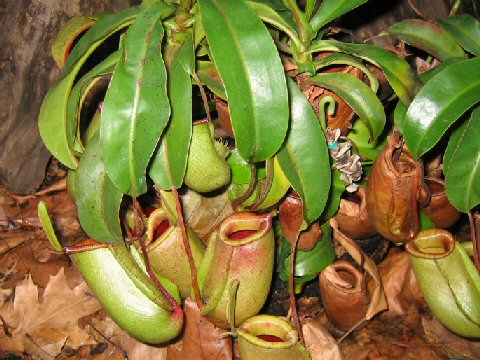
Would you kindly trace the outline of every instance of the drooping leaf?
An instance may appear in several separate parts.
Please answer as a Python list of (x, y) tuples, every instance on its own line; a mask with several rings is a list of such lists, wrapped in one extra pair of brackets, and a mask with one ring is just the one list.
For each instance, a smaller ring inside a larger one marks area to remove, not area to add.
[(413, 46), (423, 50), (432, 55), (436, 58), (442, 61), (452, 58), (465, 58), (466, 56), (461, 47), (457, 44), (452, 36), (441, 28), (436, 23), (418, 19), (409, 19), (396, 23), (385, 30), (385, 32), (396, 36), (405, 42)]
[(320, 40), (311, 45), (310, 52), (325, 51), (339, 51), (351, 54), (367, 61), (380, 68), (384, 73), (396, 94), (404, 104), (408, 106), (416, 94), (421, 83), (411, 66), (403, 59), (384, 49), (378, 46), (366, 44), (358, 44), (348, 43), (332, 40)]
[[(365, 160), (368, 159), (375, 160), (382, 149), (386, 143), (386, 136), (384, 136), (385, 131), (378, 137), (373, 141), (369, 141), (369, 133), (368, 128), (364, 122), (360, 121), (355, 121), (354, 125), (348, 134), (348, 138), (354, 142), (356, 151), (358, 151), (359, 155)], [(400, 102), (398, 102), (402, 106), (404, 105)], [(406, 113), (406, 107), (405, 110)]]
[(304, 217), (309, 224), (318, 218), (326, 205), (330, 190), (331, 180), (330, 160), (325, 137), (314, 111), (310, 104), (293, 80), (288, 79), (287, 83), (290, 95), (291, 123), (290, 130), (286, 140), (277, 156), (281, 167), (289, 182), (302, 199), (304, 207)]
[(259, 164), (250, 164), (243, 159), (239, 153), (238, 149), (234, 149), (230, 154), (227, 160), (230, 166), (232, 173), (232, 180), (231, 180), (233, 184), (249, 184), (251, 180), (251, 167), (252, 165), (257, 167), (256, 175), (258, 180), (265, 178), (266, 174), (265, 166), (259, 166)]
[(480, 143), (477, 138), (480, 133), (480, 108), (476, 108), (469, 119), (456, 130), (451, 137), (446, 150), (444, 158), (444, 172), (446, 179), (446, 189), (447, 195), (451, 203), (461, 212), (467, 212), (480, 203)]
[(314, 30), (317, 31), (325, 25), (331, 21), (348, 12), (368, 1), (369, 0), (324, 0), (321, 5), (319, 9), (310, 22)]
[(475, 58), (456, 63), (447, 67), (442, 71), (436, 74), (420, 91), (408, 109), (403, 125), (405, 140), (413, 156), (418, 159), (435, 145), (446, 131), (467, 109), (480, 100), (480, 58)]
[(170, 114), (170, 108), (167, 95), (167, 79), (165, 66), (161, 54), (163, 28), (160, 19), (172, 13), (172, 8), (162, 3), (156, 3), (143, 11), (132, 25), (124, 39), (122, 46), (122, 54), (113, 76), (103, 105), (100, 134), (102, 145), (102, 154), (106, 169), (113, 183), (123, 192), (133, 196), (138, 196), (146, 191), (146, 169), (160, 137), (168, 121)]
[(75, 126), (67, 123), (67, 108), (69, 95), (76, 75), (76, 71), (72, 71), (68, 76), (64, 78), (49, 91), (44, 99), (39, 113), (38, 124), (41, 137), (48, 150), (63, 164), (71, 169), (75, 169), (78, 165), (78, 161), (73, 151), (73, 140), (75, 136)]
[(83, 35), (71, 51), (69, 56), (62, 71), (64, 77), (68, 75), (77, 65), (78, 62), (84, 62), (86, 57), (88, 56), (109, 37), (118, 31), (126, 27), (130, 26), (142, 9), (141, 7), (133, 7), (114, 14), (104, 16)]
[(149, 174), (153, 181), (163, 190), (169, 190), (173, 188), (178, 188), (182, 185), (186, 169), (190, 142), (192, 134), (192, 89), (191, 74), (194, 70), (194, 52), (192, 39), (190, 38), (177, 50), (167, 71), (168, 75), (168, 91), (171, 108), (171, 115), (170, 122), (163, 136), (159, 147), (156, 153), (150, 169)]
[(480, 22), (472, 16), (468, 14), (463, 14), (461, 15), (438, 21), (439, 26), (446, 31), (456, 40), (459, 45), (469, 52), (477, 56), (480, 56)]
[(288, 100), (284, 70), (274, 43), (267, 29), (251, 8), (242, 1), (232, 0), (199, 0), (202, 20), (210, 47), (211, 54), (224, 84), (229, 104), (233, 128), (238, 148), (243, 158), (250, 161), (262, 161), (272, 156), (277, 152), (285, 138), (288, 126)]
[(98, 134), (91, 140), (86, 148), (76, 172), (75, 181), (76, 204), (80, 223), (83, 229), (91, 238), (103, 243), (118, 244), (123, 244), (122, 233), (119, 217), (120, 206), (123, 196), (122, 192), (117, 189), (111, 181), (108, 176), (101, 158), (101, 147)]
[(214, 93), (223, 99), (227, 99), (227, 97), (223, 83), (213, 62), (209, 61), (197, 61), (197, 74), (201, 81), (203, 85), (205, 85)]
[(398, 102), (394, 110), (394, 123), (397, 127), (403, 134), (403, 125), (408, 108), (401, 102)]
[(83, 102), (91, 87), (105, 75), (112, 73), (119, 59), (119, 52), (117, 51), (111, 55), (77, 81), (70, 94), (67, 105), (67, 116), (66, 120), (67, 132), (67, 136), (72, 136), (76, 131), (72, 129), (77, 129), (77, 133), (75, 139), (68, 139), (68, 144), (78, 144), (77, 146), (73, 145), (73, 148), (78, 152), (83, 152), (83, 145), (79, 137), (80, 135), (78, 130), (80, 121), (80, 114)]
[(373, 91), (362, 81), (350, 74), (344, 73), (324, 73), (312, 77), (308, 81), (314, 84), (328, 89), (340, 96), (357, 114), (360, 118), (360, 120), (365, 122), (370, 132), (370, 136), (371, 140), (377, 138), (382, 132), (384, 128), (386, 120), (384, 109), (380, 101)]
[(326, 222), (335, 215), (338, 211), (340, 203), (341, 197), (346, 188), (346, 184), (341, 178), (342, 173), (338, 170), (331, 171), (332, 184), (328, 195), (328, 199), (325, 207), (320, 218), (320, 222)]
[(276, 0), (247, 0), (246, 2), (263, 21), (273, 26), (287, 34), (290, 39), (298, 39), (298, 33), (296, 24), (291, 13), (284, 5), (282, 1)]
[(73, 44), (82, 34), (96, 23), (99, 18), (91, 16), (77, 16), (72, 18), (64, 24), (60, 31), (55, 38), (52, 45), (52, 55), (55, 61), (60, 68), (64, 66)]

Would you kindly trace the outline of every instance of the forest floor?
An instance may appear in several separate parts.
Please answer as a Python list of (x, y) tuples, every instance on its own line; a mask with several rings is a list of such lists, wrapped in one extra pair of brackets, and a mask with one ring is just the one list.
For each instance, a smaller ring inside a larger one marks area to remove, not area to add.
[[(197, 326), (186, 330), (183, 342), (173, 344), (169, 348), (148, 346), (133, 339), (117, 326), (106, 314), (66, 255), (53, 251), (37, 219), (37, 205), (42, 199), (47, 205), (61, 239), (72, 243), (85, 237), (80, 227), (73, 201), (65, 190), (54, 191), (32, 197), (21, 197), (0, 187), (0, 359), (185, 359), (226, 359), (233, 357), (230, 340), (218, 340), (219, 330), (205, 325), (194, 306), (187, 310), (187, 322)], [(422, 298), (405, 252), (399, 249), (391, 249), (379, 268), (386, 291), (390, 308), (349, 335), (339, 344), (336, 340), (343, 335), (329, 324), (319, 298), (318, 280), (308, 285), (298, 299), (300, 318), (311, 327), (304, 327), (306, 344), (317, 359), (480, 359), (480, 341), (472, 341), (456, 336), (441, 325), (432, 315)], [(289, 304), (285, 285), (278, 279), (274, 279), (274, 286), (265, 310), (276, 315), (286, 315)], [(66, 175), (61, 168), (50, 168), (49, 183), (57, 184)]]

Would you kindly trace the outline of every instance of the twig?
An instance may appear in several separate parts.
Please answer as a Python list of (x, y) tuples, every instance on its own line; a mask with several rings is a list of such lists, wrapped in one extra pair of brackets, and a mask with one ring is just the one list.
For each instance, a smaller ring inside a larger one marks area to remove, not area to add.
[(112, 341), (112, 340), (102, 333), (91, 324), (90, 323), (90, 327), (99, 335), (114, 347), (115, 351), (117, 349), (121, 352), (125, 359), (129, 360), (128, 356), (128, 352), (125, 350), (119, 345)]
[(197, 83), (198, 84), (202, 99), (204, 108), (206, 113), (206, 117), (211, 124), (212, 120), (210, 115), (210, 111), (208, 103), (208, 99), (202, 83), (199, 77), (196, 72), (193, 72), (192, 75), (195, 80)]

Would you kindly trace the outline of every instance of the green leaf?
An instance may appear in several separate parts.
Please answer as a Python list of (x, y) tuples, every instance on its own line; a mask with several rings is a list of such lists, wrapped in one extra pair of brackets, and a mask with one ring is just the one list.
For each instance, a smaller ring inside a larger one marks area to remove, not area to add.
[(341, 197), (346, 188), (346, 184), (341, 178), (341, 173), (338, 169), (331, 172), (332, 185), (330, 189), (327, 202), (322, 214), (320, 218), (320, 222), (326, 222), (336, 215), (338, 211), (340, 203)]
[(480, 22), (472, 16), (468, 14), (462, 14), (462, 15), (438, 21), (439, 26), (449, 33), (456, 40), (459, 45), (469, 52), (477, 56), (480, 56)]
[(435, 75), (420, 91), (408, 109), (403, 126), (403, 134), (410, 151), (414, 157), (418, 159), (435, 145), (450, 126), (470, 107), (480, 100), (480, 58), (474, 58), (453, 64)]
[(287, 34), (289, 38), (298, 43), (300, 43), (296, 24), (291, 12), (285, 7), (282, 1), (276, 0), (247, 0), (246, 2), (258, 16), (263, 21), (271, 25)]
[(365, 44), (344, 43), (339, 41), (331, 40), (322, 40), (312, 44), (310, 52), (325, 51), (337, 51), (348, 53), (365, 60), (380, 68), (384, 73), (396, 94), (404, 104), (408, 106), (417, 93), (421, 83), (417, 76), (409, 64), (405, 60), (378, 46)]
[(222, 80), (219, 75), (214, 63), (210, 61), (197, 61), (197, 74), (201, 81), (203, 85), (205, 85), (214, 93), (223, 99), (227, 99), (227, 95), (226, 95), (224, 86)]
[(199, 0), (200, 10), (212, 56), (224, 84), (229, 104), (233, 128), (239, 150), (243, 158), (250, 161), (262, 161), (272, 156), (277, 152), (284, 140), (288, 126), (288, 100), (284, 70), (276, 47), (268, 31), (254, 12), (243, 1), (233, 0)]
[(75, 127), (71, 123), (67, 123), (67, 113), (68, 99), (76, 76), (77, 68), (52, 88), (48, 92), (44, 99), (39, 113), (38, 124), (41, 137), (45, 145), (55, 158), (56, 158), (63, 164), (71, 169), (76, 169), (78, 165), (78, 161), (73, 151), (73, 140), (75, 136)]
[(52, 45), (52, 55), (58, 66), (60, 67), (64, 66), (72, 46), (75, 42), (82, 34), (96, 23), (99, 19), (98, 17), (84, 16), (77, 16), (72, 18), (63, 25), (60, 31), (55, 38)]
[(75, 129), (77, 129), (77, 133), (75, 139), (68, 138), (68, 143), (71, 144), (78, 143), (77, 147), (74, 146), (75, 150), (78, 151), (83, 152), (83, 145), (81, 142), (80, 135), (78, 131), (80, 120), (81, 109), (86, 96), (88, 95), (89, 91), (95, 84), (98, 81), (105, 75), (112, 73), (119, 59), (119, 52), (117, 51), (111, 55), (82, 77), (75, 85), (72, 89), (67, 104), (67, 115), (66, 120), (67, 132), (67, 136), (71, 136), (75, 133)]
[(132, 25), (124, 39), (122, 46), (122, 54), (113, 76), (103, 105), (100, 134), (102, 145), (102, 154), (106, 169), (113, 183), (123, 192), (133, 196), (138, 196), (146, 191), (146, 169), (160, 137), (170, 117), (170, 109), (167, 93), (167, 79), (165, 66), (161, 55), (163, 28), (160, 20), (171, 13), (171, 8), (162, 3), (155, 3), (143, 11)]
[(447, 67), (453, 64), (460, 62), (464, 60), (463, 58), (452, 58), (445, 61), (433, 68), (419, 75), (423, 83), (426, 83), (432, 79), (435, 75), (441, 71), (442, 71)]
[[(363, 160), (369, 159), (373, 161), (377, 158), (378, 155), (381, 151), (386, 143), (386, 136), (384, 136), (384, 133), (371, 142), (369, 140), (369, 131), (367, 125), (362, 121), (355, 121), (354, 125), (348, 134), (348, 138), (354, 142), (356, 149)], [(398, 102), (402, 106), (404, 105), (400, 102)], [(406, 113), (406, 107), (405, 110)]]
[(101, 159), (101, 147), (98, 134), (92, 138), (87, 146), (81, 160), (75, 175), (75, 182), (76, 204), (80, 223), (84, 231), (93, 239), (102, 243), (117, 244), (123, 244), (119, 214), (123, 193), (116, 188), (107, 175), (104, 165)]
[(413, 46), (423, 50), (432, 55), (436, 58), (442, 61), (455, 57), (465, 58), (466, 56), (461, 47), (457, 44), (452, 36), (441, 28), (436, 24), (428, 21), (417, 19), (409, 19), (394, 24), (385, 30), (385, 32), (396, 36), (405, 42)]
[(247, 162), (243, 159), (239, 153), (237, 147), (236, 149), (232, 150), (227, 160), (230, 166), (232, 174), (232, 178), (231, 180), (233, 184), (249, 184), (251, 180), (251, 166), (253, 165), (257, 167), (257, 181), (266, 177), (266, 171), (263, 163), (261, 167), (259, 164), (251, 164)]
[(310, 22), (314, 31), (318, 31), (320, 29), (329, 22), (350, 11), (363, 4), (369, 0), (323, 0), (323, 1), (319, 9)]
[(476, 108), (469, 119), (452, 134), (445, 153), (444, 162), (444, 172), (446, 179), (446, 189), (447, 195), (451, 203), (461, 212), (467, 212), (471, 210), (480, 203), (480, 143), (477, 138), (480, 133), (480, 108)]
[(116, 32), (132, 24), (138, 14), (142, 9), (142, 7), (132, 7), (118, 13), (109, 15), (105, 15), (82, 36), (71, 52), (62, 71), (63, 76), (66, 76), (77, 66), (78, 62), (84, 62), (86, 57), (87, 57), (108, 38)]
[(405, 118), (408, 108), (401, 102), (397, 102), (396, 107), (395, 107), (393, 116), (394, 118), (394, 122), (395, 126), (399, 129), (402, 134), (403, 132), (403, 126)]
[(370, 136), (371, 140), (377, 138), (382, 132), (385, 126), (386, 120), (384, 109), (380, 101), (373, 91), (364, 83), (353, 75), (344, 73), (324, 73), (311, 77), (308, 81), (316, 85), (329, 89), (341, 97), (357, 114), (360, 118), (360, 120), (365, 122), (370, 132)]
[(330, 162), (326, 139), (313, 109), (301, 91), (292, 80), (288, 79), (287, 83), (290, 94), (291, 127), (286, 140), (277, 156), (281, 167), (289, 182), (302, 199), (304, 207), (304, 217), (309, 224), (318, 218), (326, 205), (330, 190), (331, 180)]
[(169, 125), (164, 133), (159, 147), (154, 158), (150, 169), (149, 174), (152, 179), (161, 189), (166, 190), (174, 188), (178, 188), (182, 185), (186, 169), (189, 149), (192, 133), (192, 89), (191, 74), (194, 70), (194, 52), (192, 39), (190, 38), (176, 51), (168, 69), (168, 92), (171, 108), (171, 116)]

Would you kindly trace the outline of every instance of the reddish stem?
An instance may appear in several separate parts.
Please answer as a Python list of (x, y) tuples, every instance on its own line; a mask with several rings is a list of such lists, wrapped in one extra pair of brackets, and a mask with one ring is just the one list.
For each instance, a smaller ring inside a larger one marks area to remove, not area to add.
[(203, 309), (204, 305), (203, 299), (202, 299), (198, 283), (197, 269), (194, 261), (189, 242), (184, 219), (183, 214), (182, 207), (178, 193), (178, 192), (175, 188), (171, 189), (175, 199), (177, 213), (185, 250), (186, 252), (190, 267), (191, 275), (192, 286), (194, 293), (196, 302), (199, 309)]
[(291, 260), (290, 264), (291, 268), (290, 270), (289, 285), (290, 305), (293, 322), (296, 329), (298, 333), (299, 342), (303, 343), (303, 334), (298, 316), (296, 304), (295, 289), (295, 260), (298, 241), (300, 236), (300, 231), (296, 237), (292, 245), (291, 256)]
[(133, 199), (134, 212), (135, 224), (136, 222), (135, 234), (136, 240), (138, 240), (140, 244), (141, 249), (145, 262), (146, 269), (149, 276), (154, 283), (162, 294), (173, 307), (174, 312), (181, 312), (181, 306), (165, 288), (158, 279), (151, 266), (148, 253), (144, 239), (143, 234), (144, 227), (142, 219), (142, 211), (135, 197)]
[(479, 229), (477, 228), (478, 224), (478, 214), (472, 215), (472, 213), (468, 212), (469, 221), (470, 223), (471, 235), (473, 247), (473, 254), (475, 265), (477, 269), (477, 270), (480, 274), (480, 261), (479, 246), (479, 239), (477, 235)]

